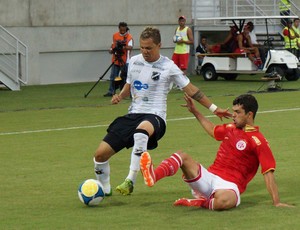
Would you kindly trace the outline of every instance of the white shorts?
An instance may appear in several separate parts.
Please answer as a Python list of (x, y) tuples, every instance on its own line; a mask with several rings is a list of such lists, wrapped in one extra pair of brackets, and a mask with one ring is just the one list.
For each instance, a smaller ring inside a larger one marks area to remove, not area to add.
[(237, 202), (236, 206), (240, 205), (240, 193), (238, 188), (236, 184), (225, 180), (214, 174), (209, 172), (209, 171), (200, 164), (199, 165), (199, 174), (196, 178), (192, 179), (185, 179), (183, 176), (183, 180), (187, 183), (188, 183), (192, 190), (192, 193), (195, 198), (199, 198), (199, 196), (203, 196), (208, 199), (218, 190), (222, 189), (223, 190), (230, 190), (234, 191), (237, 197)]

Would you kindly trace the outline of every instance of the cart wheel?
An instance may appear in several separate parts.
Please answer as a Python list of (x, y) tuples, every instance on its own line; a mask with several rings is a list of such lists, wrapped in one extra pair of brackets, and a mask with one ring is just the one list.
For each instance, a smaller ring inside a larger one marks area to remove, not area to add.
[(299, 79), (300, 75), (300, 71), (297, 67), (297, 69), (289, 69), (286, 71), (285, 78), (289, 81), (297, 81)]
[(207, 66), (206, 68), (205, 66), (202, 72), (203, 77), (205, 81), (213, 81), (217, 80), (218, 77), (216, 73), (215, 68), (211, 66)]

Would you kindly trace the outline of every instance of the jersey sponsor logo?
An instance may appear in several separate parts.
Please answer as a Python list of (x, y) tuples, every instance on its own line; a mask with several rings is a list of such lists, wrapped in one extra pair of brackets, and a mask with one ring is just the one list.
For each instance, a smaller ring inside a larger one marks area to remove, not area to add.
[(134, 88), (136, 88), (138, 90), (144, 89), (148, 89), (149, 85), (148, 87), (148, 84), (144, 84), (141, 82), (137, 80), (135, 80), (133, 84)]
[(244, 150), (245, 149), (247, 145), (245, 141), (243, 140), (241, 140), (236, 143), (236, 148), (241, 151), (242, 150)]
[(156, 81), (160, 79), (160, 77), (161, 73), (157, 72), (153, 72), (151, 78), (152, 80)]

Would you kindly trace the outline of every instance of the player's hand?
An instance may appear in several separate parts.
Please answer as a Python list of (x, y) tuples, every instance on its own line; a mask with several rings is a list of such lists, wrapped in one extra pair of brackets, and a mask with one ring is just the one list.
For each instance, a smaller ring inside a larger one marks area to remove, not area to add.
[(216, 114), (222, 121), (223, 116), (224, 117), (227, 119), (231, 117), (232, 117), (232, 115), (229, 111), (229, 108), (225, 109), (220, 108), (218, 107), (214, 112), (215, 116)]
[(190, 112), (194, 114), (195, 111), (197, 111), (196, 107), (195, 107), (193, 99), (185, 93), (184, 98), (186, 102), (186, 104), (183, 104), (180, 106), (185, 107), (190, 111)]
[(274, 206), (279, 207), (287, 207), (292, 208), (296, 206), (284, 203), (279, 203)]
[(121, 95), (115, 94), (112, 96), (111, 103), (113, 104), (117, 104), (123, 99), (119, 96)]

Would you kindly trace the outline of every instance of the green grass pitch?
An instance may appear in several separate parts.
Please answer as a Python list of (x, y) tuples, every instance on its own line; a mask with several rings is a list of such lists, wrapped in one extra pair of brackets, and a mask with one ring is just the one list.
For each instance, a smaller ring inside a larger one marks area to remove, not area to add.
[[(299, 229), (300, 221), (299, 199), (300, 157), (300, 131), (300, 80), (295, 82), (283, 81), (279, 83), (285, 91), (268, 93), (256, 91), (266, 89), (267, 85), (261, 81), (259, 76), (248, 76), (240, 77), (235, 81), (227, 81), (205, 82), (200, 76), (191, 76), (191, 81), (205, 92), (215, 104), (224, 108), (231, 107), (232, 99), (241, 93), (253, 92), (259, 102), (259, 112), (256, 119), (256, 123), (269, 141), (277, 162), (276, 178), (282, 202), (296, 204), (295, 208), (276, 208), (271, 205), (271, 199), (265, 187), (262, 175), (258, 173), (242, 197), (241, 205), (237, 208), (229, 211), (217, 212), (201, 209), (182, 207), (173, 207), (172, 202), (181, 197), (192, 197), (188, 188), (181, 179), (181, 173), (160, 181), (151, 189), (144, 185), (140, 174), (133, 195), (123, 196), (114, 192), (112, 197), (106, 197), (99, 206), (92, 208), (84, 206), (77, 197), (77, 188), (83, 180), (94, 177), (93, 166), (93, 154), (105, 133), (108, 124), (116, 117), (126, 113), (130, 100), (124, 100), (118, 105), (110, 105), (110, 99), (102, 97), (108, 87), (108, 82), (100, 82), (86, 99), (84, 95), (94, 83), (69, 84), (42, 86), (24, 86), (19, 93), (0, 88), (0, 200), (0, 229), (213, 229)], [(182, 91), (173, 89), (168, 98), (167, 132), (159, 143), (159, 147), (151, 152), (155, 165), (178, 149), (189, 153), (206, 167), (212, 163), (219, 143), (208, 136), (188, 111), (179, 105), (184, 103)], [(128, 174), (130, 151), (125, 149), (111, 159), (111, 183), (114, 189)], [(211, 115), (209, 111), (198, 105), (199, 109), (207, 115)], [(223, 122), (213, 116), (211, 120), (217, 123)]]

